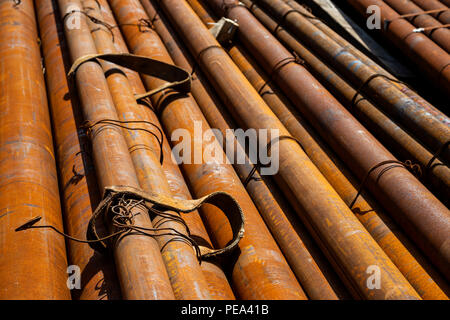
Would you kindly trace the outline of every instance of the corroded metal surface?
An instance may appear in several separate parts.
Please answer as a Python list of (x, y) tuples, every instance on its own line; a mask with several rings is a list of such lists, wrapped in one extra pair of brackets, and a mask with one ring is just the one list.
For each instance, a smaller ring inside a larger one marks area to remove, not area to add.
[[(174, 236), (161, 236), (156, 238), (162, 250), (162, 255), (166, 265), (175, 295), (177, 299), (211, 299), (206, 278), (194, 253), (193, 249), (189, 243), (175, 240)], [(161, 151), (157, 139), (148, 133), (140, 131), (123, 130), (125, 135), (137, 173), (140, 184), (145, 191), (160, 194), (171, 195), (170, 187), (159, 161)], [(147, 106), (139, 104), (135, 101), (134, 93), (125, 73), (110, 72), (118, 67), (108, 63), (103, 63), (103, 67), (106, 74), (111, 73), (107, 78), (120, 121), (149, 121), (153, 123), (146, 112)], [(110, 33), (107, 29), (91, 21), (90, 25), (94, 40), (100, 53), (118, 53)], [(152, 223), (163, 228), (171, 227), (183, 234), (187, 234), (186, 227), (175, 221), (155, 216)], [(83, 1), (84, 8), (87, 12), (99, 20), (104, 20), (96, 1)], [(157, 138), (159, 136), (155, 129), (147, 124), (147, 129), (154, 132)], [(164, 161), (172, 161), (169, 153)]]
[[(285, 193), (291, 192), (295, 197), (300, 212), (306, 212), (301, 217), (310, 228), (310, 232), (320, 233), (321, 240), (336, 257), (341, 268), (351, 280), (356, 290), (365, 298), (389, 298), (400, 297), (418, 300), (419, 296), (359, 222), (318, 170), (311, 162), (296, 142), (286, 139), (275, 144), (280, 153), (280, 167), (277, 177), (280, 186)], [(188, 5), (181, 1), (164, 0), (160, 2), (162, 8), (193, 54), (230, 111), (245, 121), (248, 127), (259, 129), (278, 129), (281, 135), (288, 135), (288, 132), (276, 117), (226, 53), (220, 46)], [(382, 270), (390, 275), (388, 281), (382, 285), (388, 291), (368, 292), (363, 274), (369, 265), (378, 264)], [(249, 25), (241, 26), (240, 30), (253, 28)], [(240, 8), (246, 10), (239, 5), (228, 11)], [(258, 32), (251, 33), (259, 37)], [(252, 25), (259, 22), (253, 20)]]
[[(128, 299), (173, 299), (174, 295), (157, 242), (154, 238), (140, 234), (130, 234), (118, 239), (114, 247), (114, 256), (123, 298)], [(106, 125), (93, 127), (91, 134), (91, 139), (94, 161), (99, 185), (101, 189), (111, 185), (123, 185), (140, 188), (138, 180), (122, 129), (116, 126)], [(118, 120), (114, 104), (101, 65), (95, 61), (89, 61), (82, 64), (77, 70), (75, 78), (84, 118), (92, 123), (99, 120), (106, 119)], [(59, 0), (60, 16), (66, 18), (74, 13), (78, 24), (75, 28), (72, 24), (64, 23), (64, 30), (71, 55), (72, 61), (89, 54), (96, 54), (97, 52), (84, 15), (79, 14), (76, 10), (81, 11), (82, 7), (78, 0)], [(147, 228), (153, 228), (147, 212), (137, 206), (134, 210), (135, 225)]]
[(412, 18), (407, 18), (414, 26), (424, 28), (437, 28), (430, 31), (423, 31), (426, 35), (442, 48), (448, 52), (450, 52), (450, 30), (443, 27), (441, 23), (430, 15), (422, 13), (425, 12), (419, 7), (410, 1), (398, 0), (384, 0), (384, 2), (401, 15), (411, 14), (413, 13), (418, 15)]
[[(228, 2), (227, 16), (238, 21), (240, 27), (238, 35), (245, 45), (268, 72), (272, 72), (272, 77), (295, 104), (296, 106), (342, 159), (351, 166), (354, 173), (361, 178), (375, 165), (383, 161), (395, 159), (362, 125), (358, 123), (344, 107), (315, 79), (301, 65), (294, 63), (287, 64), (273, 73), (274, 69), (283, 61), (293, 59), (292, 55), (253, 17), (244, 6), (232, 6), (233, 1)], [(367, 187), (404, 228), (407, 232), (442, 270), (447, 270), (450, 260), (450, 243), (448, 237), (450, 230), (450, 213), (413, 175), (403, 168), (390, 169), (377, 179), (382, 167), (373, 172), (368, 181)], [(211, 1), (220, 8), (220, 0)]]
[(41, 216), (44, 223), (55, 225), (62, 231), (63, 227), (50, 121), (40, 55), (33, 1), (23, 1), (17, 4), (9, 0), (0, 0), (0, 7), (0, 128), (0, 299), (70, 299), (70, 293), (66, 283), (68, 275), (65, 239), (52, 231), (43, 229), (15, 232), (15, 229), (36, 216)]
[[(170, 188), (173, 197), (181, 199), (192, 199), (191, 194), (184, 180), (184, 178), (178, 166), (175, 162), (171, 160), (172, 152), (167, 139), (163, 132), (163, 152), (165, 161), (163, 161), (162, 167)], [(210, 290), (210, 294), (213, 299), (229, 300), (234, 299), (234, 295), (226, 277), (220, 266), (214, 261), (203, 261), (201, 267), (206, 277)], [(197, 210), (190, 213), (181, 213), (182, 218), (187, 224), (194, 239), (206, 246), (213, 247), (212, 243)], [(128, 69), (123, 69), (135, 94), (143, 94), (145, 89), (139, 74)], [(98, 2), (101, 6), (104, 21), (111, 25), (117, 24), (106, 0), (99, 0)], [(128, 49), (118, 28), (114, 28), (112, 31), (114, 35), (114, 44), (118, 52), (128, 53)], [(146, 104), (147, 118), (162, 130), (161, 125), (154, 111)]]
[(366, 10), (368, 6), (373, 5), (379, 6), (381, 13), (381, 23), (384, 24), (386, 20), (392, 21), (388, 26), (387, 30), (382, 29), (382, 33), (397, 47), (416, 64), (427, 77), (441, 89), (444, 94), (448, 96), (448, 92), (450, 92), (450, 57), (448, 53), (430, 40), (425, 34), (411, 32), (416, 28), (407, 21), (403, 19), (394, 20), (400, 15), (381, 0), (348, 0), (349, 4), (351, 5), (363, 15), (366, 16)]
[[(302, 238), (309, 237), (305, 232), (298, 234), (300, 228), (287, 217), (295, 217), (295, 214), (280, 196), (273, 186), (270, 190), (268, 186), (268, 179), (262, 180), (259, 174), (255, 173), (254, 178), (247, 184), (246, 188), (290, 265), (310, 299), (338, 299), (324, 275), (303, 243)], [(237, 126), (234, 122), (210, 87), (203, 85), (208, 83), (201, 72), (197, 69), (192, 84), (192, 94), (208, 122), (211, 126), (220, 130), (225, 137), (226, 131)], [(149, 0), (141, 3), (150, 17), (157, 17), (154, 21), (155, 31), (157, 31), (174, 61), (177, 65), (191, 71), (194, 64), (189, 54), (176, 37), (176, 32), (170, 28), (168, 21), (161, 14), (157, 14), (157, 10)], [(234, 163), (233, 165), (241, 180), (245, 181), (253, 167), (247, 160), (245, 164)], [(227, 140), (224, 149), (234, 148), (235, 140), (231, 141)], [(237, 152), (245, 153), (240, 144), (236, 143)], [(204, 23), (214, 21), (210, 19)]]
[[(437, 0), (410, 0), (413, 2), (423, 9), (424, 10), (430, 10), (443, 9), (447, 8), (450, 4), (449, 0), (444, 0), (441, 2)], [(440, 21), (444, 24), (449, 24), (450, 22), (450, 11), (443, 11), (445, 12), (431, 14), (434, 16)]]
[[(365, 85), (360, 91), (369, 97), (387, 114), (404, 126), (418, 138), (431, 150), (436, 151), (450, 139), (450, 127), (442, 123), (419, 104), (402, 92), (387, 79), (383, 77), (374, 77), (376, 73), (356, 57), (346, 48), (333, 41), (329, 37), (300, 14), (296, 12), (292, 12), (292, 8), (280, 0), (262, 0), (258, 3), (268, 7), (278, 20), (285, 16), (284, 25), (311, 48), (344, 76), (359, 89), (364, 83)], [(405, 23), (410, 26), (404, 26), (405, 30), (402, 40), (406, 32), (409, 36), (405, 41), (415, 41), (411, 53), (420, 52), (416, 62), (419, 66), (423, 64), (426, 72), (435, 72), (434, 79), (442, 82), (441, 87), (444, 91), (450, 91), (450, 56), (443, 50), (428, 39), (425, 35), (411, 32), (415, 28), (405, 20), (397, 20), (390, 24), (389, 30), (395, 30), (398, 25)], [(446, 151), (442, 155), (450, 160), (450, 151)], [(394, 19), (394, 17), (386, 17), (382, 15), (382, 19)], [(401, 39), (395, 39), (396, 44), (401, 43)], [(447, 76), (449, 81), (446, 86), (445, 81)], [(440, 81), (437, 73), (441, 72)]]
[[(84, 239), (89, 221), (101, 195), (98, 189), (92, 161), (89, 150), (89, 141), (84, 131), (77, 129), (83, 122), (75, 88), (70, 85), (66, 76), (70, 63), (66, 44), (63, 38), (62, 24), (59, 19), (58, 9), (55, 0), (39, 0), (35, 2), (40, 31), (48, 92), (52, 119), (57, 160), (59, 167), (59, 173), (65, 224), (67, 233), (77, 238)], [(71, 291), (74, 299), (90, 300), (99, 299), (120, 299), (120, 291), (111, 256), (97, 253), (86, 244), (68, 241), (68, 257), (70, 265), (77, 265), (81, 272), (81, 289)]]
[[(204, 162), (200, 164), (190, 163), (183, 163), (182, 168), (195, 196), (198, 197), (217, 190), (225, 191), (235, 197), (242, 208), (245, 216), (246, 228), (244, 237), (240, 242), (238, 251), (233, 259), (228, 262), (231, 272), (231, 281), (236, 294), (240, 299), (302, 299), (306, 298), (295, 277), (259, 215), (254, 205), (239, 180), (231, 165), (224, 163), (208, 163)], [(114, 0), (110, 3), (123, 32), (130, 50), (135, 53), (145, 55), (173, 64), (171, 59), (159, 37), (152, 31), (142, 32), (135, 26), (141, 18), (149, 19), (138, 1), (132, 0)], [(160, 119), (167, 133), (171, 134), (174, 130), (182, 128), (194, 136), (194, 128), (195, 122), (206, 130), (209, 126), (192, 98), (169, 93), (165, 95), (158, 94), (151, 99), (161, 112)], [(206, 207), (202, 210), (206, 226), (215, 244), (222, 246), (231, 239), (231, 229), (222, 212), (210, 206)], [(199, 141), (195, 143), (192, 140), (193, 154), (198, 150), (202, 154), (207, 146), (218, 142)], [(161, 84), (161, 80), (149, 77), (144, 77), (144, 82), (148, 89), (157, 87)]]
[[(377, 73), (385, 75), (390, 78), (398, 80), (391, 74), (360, 51), (356, 49), (353, 45), (341, 36), (321, 20), (312, 15), (308, 10), (293, 0), (283, 0), (294, 9), (300, 12), (314, 25), (322, 31), (338, 44), (345, 48), (362, 62), (372, 68)], [(435, 107), (403, 83), (397, 82), (391, 82), (391, 84), (397, 87), (405, 94), (421, 106), (423, 107), (425, 111), (431, 114), (446, 125), (450, 125), (450, 119)], [(278, 31), (277, 29), (277, 35), (284, 34), (288, 34), (283, 29), (281, 25)], [(274, 21), (275, 27), (270, 27), (271, 31), (279, 24)], [(257, 10), (258, 10), (257, 6), (251, 7)], [(286, 36), (289, 37), (295, 40), (292, 36), (288, 35)], [(263, 24), (268, 28), (269, 28), (265, 22)], [(259, 10), (264, 15), (266, 14), (261, 10)]]
[[(268, 30), (272, 31), (282, 43), (297, 53), (305, 63), (308, 69), (350, 112), (394, 154), (403, 161), (407, 160), (411, 160), (421, 165), (423, 169), (426, 168), (433, 155), (409, 134), (366, 99), (358, 99), (357, 103), (352, 106), (352, 100), (356, 92), (342, 77), (324, 63), (299, 42), (258, 7), (254, 4), (252, 11)], [(445, 204), (449, 202), (448, 195), (450, 191), (450, 169), (437, 159), (431, 169), (423, 173), (422, 180)], [(449, 120), (444, 114), (442, 119)], [(251, 3), (247, 0), (242, 0), (246, 3)]]

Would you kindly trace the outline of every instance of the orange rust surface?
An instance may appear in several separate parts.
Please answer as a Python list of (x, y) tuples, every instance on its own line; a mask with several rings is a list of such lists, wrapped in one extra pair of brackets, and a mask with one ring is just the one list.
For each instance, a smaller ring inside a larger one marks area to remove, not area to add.
[[(39, 24), (46, 75), (46, 79), (54, 133), (54, 138), (59, 172), (64, 217), (67, 234), (77, 238), (84, 239), (90, 218), (101, 197), (99, 192), (93, 165), (89, 150), (89, 141), (84, 131), (78, 129), (83, 121), (75, 89), (70, 85), (66, 76), (67, 72), (70, 67), (67, 47), (62, 35), (62, 25), (59, 19), (56, 2), (51, 0), (36, 0), (36, 10)], [(120, 290), (116, 276), (113, 262), (111, 256), (99, 254), (85, 244), (72, 241), (68, 241), (68, 252), (69, 264), (80, 266), (81, 276), (81, 290), (73, 289), (72, 293), (73, 299), (89, 300), (102, 299), (120, 299)]]
[(14, 232), (15, 229), (36, 216), (42, 216), (41, 223), (54, 225), (62, 231), (63, 227), (50, 121), (41, 62), (33, 1), (23, 1), (17, 5), (12, 1), (1, 0), (0, 8), (0, 150), (0, 299), (71, 299), (70, 292), (66, 284), (68, 278), (65, 239), (51, 230), (37, 229)]
[[(402, 297), (406, 299), (418, 299), (419, 296), (367, 232), (329, 184), (307, 157), (298, 144), (291, 140), (283, 140), (278, 143), (280, 154), (280, 168), (277, 178), (281, 187), (293, 191), (303, 213), (302, 219), (317, 231), (338, 259), (340, 264), (361, 294), (367, 298), (380, 299)], [(224, 50), (220, 48), (213, 37), (188, 5), (182, 1), (162, 0), (160, 5), (189, 48), (225, 103), (224, 104), (246, 122), (247, 127), (258, 129), (266, 128), (279, 130), (280, 135), (288, 135), (287, 131), (234, 64)], [(367, 289), (364, 274), (368, 266), (375, 264), (391, 276), (383, 278), (387, 281), (378, 293)], [(247, 25), (242, 28), (250, 31), (251, 26)], [(240, 5), (229, 10), (243, 9)]]
[[(297, 108), (329, 144), (342, 160), (348, 164), (356, 175), (361, 178), (375, 165), (383, 161), (396, 159), (360, 124), (353, 117), (303, 66), (295, 63), (290, 63), (277, 70), (273, 77)], [(379, 179), (376, 178), (384, 168), (377, 168), (367, 181), (367, 188), (375, 195), (377, 200), (386, 208), (409, 235), (443, 272), (448, 269), (450, 257), (450, 243), (448, 237), (450, 226), (450, 211), (440, 202), (409, 172), (403, 168), (395, 168), (383, 173)], [(282, 61), (294, 58), (250, 13), (247, 9), (241, 6), (234, 6), (227, 11), (229, 18), (237, 20), (241, 27), (239, 37), (248, 49), (252, 52), (257, 52), (257, 59), (268, 73)], [(212, 0), (212, 3), (219, 4), (219, 0)], [(227, 4), (232, 4), (236, 1), (229, 0)], [(295, 190), (296, 184), (290, 187)]]
[[(174, 295), (157, 242), (154, 238), (141, 234), (129, 234), (117, 240), (113, 249), (117, 273), (120, 283), (123, 299), (174, 299)], [(140, 187), (126, 141), (120, 128), (112, 125), (95, 126), (91, 131), (91, 139), (94, 161), (99, 185), (102, 189), (111, 185), (125, 185), (136, 188)], [(97, 61), (88, 61), (79, 66), (75, 74), (75, 78), (84, 118), (92, 123), (104, 119), (118, 119), (114, 104), (102, 68)], [(93, 41), (84, 15), (81, 15), (73, 10), (83, 10), (79, 0), (59, 0), (60, 16), (65, 17), (68, 13), (77, 15), (79, 25), (75, 28), (68, 24), (64, 24), (65, 34), (71, 55), (72, 61), (89, 54), (97, 53), (95, 45)], [(147, 228), (152, 228), (148, 212), (136, 206), (133, 210), (135, 225)]]
[[(305, 299), (304, 293), (259, 215), (251, 200), (230, 165), (201, 163), (203, 164), (183, 164), (183, 169), (195, 195), (199, 197), (208, 193), (219, 190), (227, 192), (234, 196), (243, 209), (246, 221), (246, 231), (232, 264), (232, 280), (236, 295), (242, 299)], [(140, 18), (148, 18), (138, 1), (118, 0), (110, 3), (123, 32), (130, 49), (135, 53), (149, 56), (169, 63), (173, 63), (159, 38), (153, 31), (141, 32), (130, 24), (136, 24)], [(165, 129), (168, 134), (179, 128), (184, 128), (193, 134), (194, 121), (199, 121), (204, 129), (210, 128), (194, 101), (191, 97), (181, 97), (174, 94), (156, 95), (152, 100), (157, 107), (164, 106), (160, 118)], [(231, 229), (226, 219), (221, 211), (206, 205), (202, 211), (209, 232), (216, 246), (224, 246), (231, 238)], [(148, 88), (154, 88), (160, 85), (162, 81), (154, 78), (144, 77), (144, 82)], [(207, 143), (203, 143), (201, 147), (203, 151)]]

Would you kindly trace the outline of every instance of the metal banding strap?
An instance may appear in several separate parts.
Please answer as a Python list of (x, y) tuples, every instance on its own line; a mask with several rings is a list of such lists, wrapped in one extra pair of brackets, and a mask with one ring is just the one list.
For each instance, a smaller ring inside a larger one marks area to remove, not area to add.
[(157, 88), (140, 95), (135, 95), (136, 101), (153, 95), (167, 89), (175, 90), (182, 93), (186, 93), (190, 92), (191, 86), (191, 78), (189, 73), (182, 68), (143, 56), (126, 53), (121, 53), (119, 54), (93, 54), (82, 56), (75, 61), (68, 72), (68, 77), (72, 78), (79, 67), (86, 62), (98, 59), (104, 60), (146, 75), (155, 77), (167, 81), (167, 83)]
[[(244, 214), (238, 202), (230, 195), (224, 192), (214, 192), (198, 199), (190, 200), (175, 199), (164, 195), (145, 192), (140, 189), (128, 186), (111, 186), (105, 188), (103, 199), (93, 214), (88, 227), (88, 239), (94, 240), (102, 238), (98, 234), (96, 228), (96, 218), (107, 217), (109, 205), (118, 199), (124, 197), (130, 199), (143, 200), (148, 207), (155, 205), (162, 210), (188, 213), (196, 210), (206, 203), (213, 205), (223, 211), (229, 221), (233, 235), (233, 239), (223, 248), (217, 249), (213, 249), (199, 245), (202, 260), (215, 257), (229, 253), (237, 246), (240, 240), (244, 235)], [(91, 245), (94, 249), (102, 251), (108, 245), (102, 241), (101, 243), (94, 243), (95, 247)], [(104, 247), (99, 249), (98, 244)]]

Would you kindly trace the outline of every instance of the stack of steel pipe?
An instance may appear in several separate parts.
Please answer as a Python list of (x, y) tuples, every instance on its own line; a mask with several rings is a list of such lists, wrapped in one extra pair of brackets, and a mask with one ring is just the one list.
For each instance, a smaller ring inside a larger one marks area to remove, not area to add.
[[(345, 166), (325, 144), (321, 139), (294, 108), (280, 90), (272, 84), (267, 84), (268, 75), (263, 72), (239, 44), (229, 48), (230, 55), (252, 84), (261, 94), (263, 98), (295, 137), (299, 139), (313, 162), (330, 182), (339, 194), (346, 202), (350, 203), (356, 191), (354, 187), (355, 179)], [(422, 296), (430, 294), (429, 298), (437, 298), (442, 297), (442, 292), (435, 283), (436, 293), (424, 288), (434, 282), (416, 259), (420, 261), (425, 261), (417, 251), (411, 251), (413, 246), (399, 230), (392, 230), (393, 223), (368, 195), (364, 195), (357, 201), (360, 212), (357, 216), (365, 227), (415, 288)], [(214, 21), (205, 7), (196, 0), (187, 0), (206, 25), (211, 25)], [(441, 283), (445, 282), (439, 278), (436, 272), (432, 271), (433, 276)], [(264, 94), (264, 92), (273, 92), (277, 94)], [(430, 271), (430, 265), (425, 268)], [(415, 268), (422, 271), (415, 272)]]
[[(417, 6), (408, 1), (386, 0), (351, 0), (347, 2), (356, 9), (361, 14), (366, 16), (368, 6), (378, 6), (381, 16), (381, 33), (396, 47), (416, 65), (421, 69), (422, 73), (440, 89), (447, 97), (450, 90), (450, 57), (448, 53), (449, 43), (449, 37), (448, 22), (443, 25), (431, 17)], [(408, 18), (402, 15), (414, 14), (418, 14), (422, 11), (422, 14)], [(448, 7), (444, 6), (439, 6), (441, 10), (448, 11)], [(424, 2), (437, 2), (435, 1), (418, 1), (417, 4)], [(426, 29), (421, 32), (420, 28)], [(427, 7), (434, 6), (429, 4)]]
[[(295, 0), (0, 0), (0, 299), (149, 300), (337, 300), (344, 299), (397, 300), (449, 300), (450, 222), (449, 119), (445, 114), (358, 49)], [(349, 0), (350, 4), (365, 14), (368, 5), (378, 5), (387, 27), (381, 31), (447, 95), (450, 91), (449, 55), (450, 42), (445, 1)], [(411, 33), (417, 27), (425, 30)]]

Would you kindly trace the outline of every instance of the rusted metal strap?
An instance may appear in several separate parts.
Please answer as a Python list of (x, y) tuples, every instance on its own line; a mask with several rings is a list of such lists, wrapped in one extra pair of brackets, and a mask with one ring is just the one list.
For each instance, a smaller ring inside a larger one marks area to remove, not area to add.
[(152, 76), (167, 81), (164, 85), (140, 95), (135, 95), (136, 100), (140, 100), (153, 95), (167, 89), (175, 90), (181, 93), (186, 93), (190, 92), (191, 86), (191, 78), (189, 73), (185, 70), (177, 66), (165, 63), (148, 57), (125, 53), (121, 53), (119, 54), (92, 54), (81, 57), (74, 62), (68, 73), (68, 77), (72, 78), (77, 70), (83, 63), (94, 60), (99, 59), (107, 61), (132, 70), (142, 74)]
[[(128, 186), (111, 186), (105, 188), (103, 199), (99, 204), (93, 214), (89, 223), (86, 240), (72, 237), (49, 225), (34, 225), (42, 219), (38, 216), (18, 227), (15, 231), (21, 231), (33, 228), (50, 228), (71, 240), (89, 244), (95, 251), (106, 252), (109, 246), (114, 246), (117, 241), (130, 233), (139, 234), (153, 237), (162, 236), (173, 236), (172, 241), (183, 241), (191, 244), (196, 252), (200, 261), (228, 254), (236, 247), (244, 235), (244, 215), (240, 206), (232, 196), (224, 192), (215, 192), (201, 198), (193, 200), (186, 200), (176, 199), (166, 196), (152, 193), (148, 193), (136, 188)], [(205, 203), (213, 205), (222, 210), (228, 219), (233, 233), (233, 238), (225, 248), (214, 249), (198, 245), (189, 235), (189, 230), (180, 215), (171, 214), (167, 211), (188, 213), (196, 210)], [(182, 233), (173, 228), (147, 228), (134, 226), (134, 221), (133, 209), (138, 207), (148, 209), (149, 214), (154, 214), (179, 222), (186, 227), (188, 235)], [(113, 232), (100, 235), (99, 223), (103, 228), (108, 221), (114, 227)]]
[[(241, 208), (235, 199), (230, 195), (224, 192), (215, 192), (201, 198), (193, 200), (186, 200), (176, 199), (163, 195), (145, 192), (139, 189), (127, 186), (112, 186), (105, 188), (103, 199), (95, 211), (89, 225), (88, 232), (95, 239), (100, 239), (96, 227), (96, 219), (100, 217), (109, 218), (107, 216), (115, 213), (108, 209), (117, 201), (122, 198), (131, 199), (142, 202), (151, 212), (156, 213), (151, 209), (157, 206), (157, 211), (171, 211), (187, 213), (194, 211), (206, 203), (213, 205), (222, 210), (229, 220), (233, 234), (233, 238), (227, 246), (219, 249), (215, 249), (199, 246), (201, 252), (200, 259), (206, 259), (225, 254), (233, 250), (238, 244), (244, 233), (244, 216)], [(106, 248), (107, 244), (103, 242), (99, 242)], [(131, 230), (136, 231), (133, 227)], [(155, 232), (155, 230), (147, 230)]]
[(390, 24), (394, 21), (403, 19), (408, 18), (416, 17), (421, 15), (425, 15), (434, 13), (438, 13), (450, 10), (449, 8), (439, 8), (441, 9), (436, 9), (432, 10), (417, 12), (418, 13), (413, 13), (401, 15), (392, 20), (385, 20), (384, 23), (384, 30), (387, 30)]

